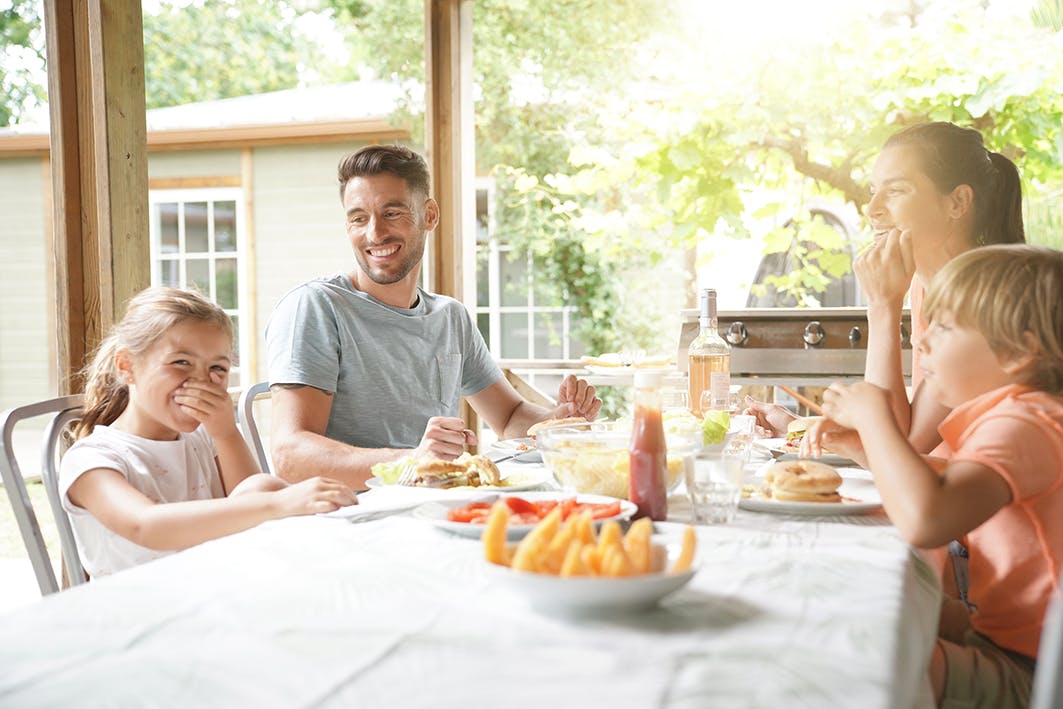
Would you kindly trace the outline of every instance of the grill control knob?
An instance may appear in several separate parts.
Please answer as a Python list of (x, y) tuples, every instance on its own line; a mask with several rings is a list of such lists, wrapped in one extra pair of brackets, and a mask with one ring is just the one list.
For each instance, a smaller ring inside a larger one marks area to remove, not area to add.
[(848, 336), (849, 343), (851, 348), (855, 348), (862, 339), (862, 332), (858, 326), (853, 326), (850, 330)]
[(805, 327), (803, 335), (803, 339), (806, 345), (806, 348), (817, 347), (821, 344), (825, 336), (821, 323), (818, 321), (811, 321)]
[(748, 332), (743, 322), (739, 321), (733, 321), (730, 325), (724, 338), (733, 346), (740, 347), (744, 346), (748, 339)]

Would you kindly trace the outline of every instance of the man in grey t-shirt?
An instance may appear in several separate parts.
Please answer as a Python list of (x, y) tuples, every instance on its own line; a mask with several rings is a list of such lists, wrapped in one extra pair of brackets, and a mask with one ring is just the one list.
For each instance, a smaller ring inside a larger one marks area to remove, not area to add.
[(424, 158), (401, 146), (368, 146), (344, 158), (339, 165), (339, 186), (346, 217), (346, 230), (358, 265), (352, 271), (305, 283), (282, 297), (266, 327), (269, 379), (273, 393), (271, 444), (276, 473), (291, 481), (322, 474), (361, 488), (373, 464), (416, 452), (450, 460), (478, 441), (459, 416), (459, 399), (463, 396), (501, 438), (524, 436), (530, 425), (547, 418), (577, 416), (593, 420), (602, 406), (592, 386), (570, 375), (561, 383), (556, 410), (545, 409), (524, 400), (502, 375), (463, 305), (454, 299), (424, 291), (417, 286), (426, 238), (438, 223), (438, 205), (429, 195), (429, 176)]

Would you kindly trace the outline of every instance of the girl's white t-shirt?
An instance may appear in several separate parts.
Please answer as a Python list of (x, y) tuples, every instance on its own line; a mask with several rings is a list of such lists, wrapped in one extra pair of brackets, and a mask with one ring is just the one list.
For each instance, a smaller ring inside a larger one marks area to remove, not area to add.
[(190, 433), (180, 433), (176, 441), (160, 441), (144, 438), (102, 425), (94, 428), (92, 433), (74, 444), (61, 459), (58, 483), (60, 498), (71, 522), (84, 568), (91, 577), (99, 577), (173, 553), (143, 547), (109, 530), (86, 510), (73, 504), (67, 494), (70, 487), (81, 475), (90, 470), (101, 468), (116, 470), (136, 489), (155, 502), (162, 503), (225, 497), (216, 459), (216, 451), (212, 440), (202, 426)]

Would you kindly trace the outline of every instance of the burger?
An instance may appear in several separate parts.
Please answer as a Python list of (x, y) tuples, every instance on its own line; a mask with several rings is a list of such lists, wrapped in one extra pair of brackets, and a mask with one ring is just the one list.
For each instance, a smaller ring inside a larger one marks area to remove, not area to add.
[(782, 447), (786, 452), (798, 452), (800, 448), (801, 442), (807, 430), (812, 423), (822, 418), (819, 416), (809, 416), (807, 417), (797, 417), (788, 424), (785, 442)]
[(841, 502), (841, 497), (837, 491), (842, 482), (842, 478), (835, 469), (828, 465), (810, 460), (793, 460), (773, 463), (768, 469), (764, 477), (770, 488), (771, 498), (780, 501), (811, 502)]
[(422, 458), (416, 462), (415, 476), (412, 486), (439, 488), (446, 488), (464, 486), (477, 487), (485, 485), (499, 485), (501, 481), (500, 472), (497, 466), (485, 456), (465, 453), (453, 460), (447, 461), (432, 458)]

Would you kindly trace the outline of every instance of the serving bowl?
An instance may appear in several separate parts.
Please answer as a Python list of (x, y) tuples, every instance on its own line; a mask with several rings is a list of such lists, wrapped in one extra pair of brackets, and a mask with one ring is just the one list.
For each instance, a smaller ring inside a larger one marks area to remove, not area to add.
[[(629, 449), (632, 421), (615, 421), (593, 422), (548, 428), (538, 434), (537, 443), (545, 464), (561, 487), (566, 491), (610, 496), (628, 500), (629, 482)], [(683, 479), (686, 467), (693, 467), (695, 456), (700, 447), (700, 431), (666, 431), (667, 457), (668, 462), (666, 488), (671, 494)]]

